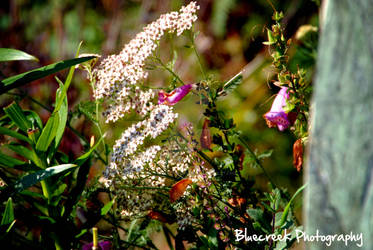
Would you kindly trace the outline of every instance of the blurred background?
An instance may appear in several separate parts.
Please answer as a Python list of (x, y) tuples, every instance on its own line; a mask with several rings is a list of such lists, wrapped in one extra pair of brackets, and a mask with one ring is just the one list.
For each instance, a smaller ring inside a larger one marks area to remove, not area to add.
[[(245, 68), (244, 79), (241, 85), (230, 94), (222, 99), (219, 104), (234, 120), (237, 126), (253, 149), (260, 153), (272, 149), (272, 156), (263, 161), (264, 166), (278, 185), (288, 188), (291, 194), (302, 184), (302, 172), (298, 173), (292, 165), (292, 148), (295, 138), (290, 131), (281, 132), (274, 128), (268, 128), (262, 116), (270, 109), (274, 94), (279, 90), (273, 85), (275, 71), (271, 64), (268, 47), (262, 44), (266, 39), (266, 29), (272, 25), (273, 8), (285, 14), (284, 23), (287, 38), (293, 37), (300, 26), (306, 24), (318, 25), (319, 2), (310, 0), (260, 0), (200, 0), (199, 18), (194, 29), (199, 32), (196, 38), (196, 45), (208, 75), (223, 81), (229, 79)], [(76, 0), (2, 0), (0, 4), (0, 47), (22, 50), (39, 58), (40, 62), (12, 62), (0, 64), (0, 79), (55, 62), (73, 57), (80, 41), (84, 42), (80, 53), (95, 53), (104, 56), (116, 53), (147, 24), (157, 19), (160, 14), (178, 9), (190, 1), (172, 0)], [(175, 69), (184, 82), (191, 83), (200, 81), (203, 76), (200, 71), (196, 57), (192, 50), (186, 47), (191, 41), (181, 36), (173, 41), (178, 53)], [(25, 86), (17, 91), (22, 94), (28, 95), (50, 108), (54, 100), (57, 84), (52, 76)], [(68, 94), (70, 108), (72, 113), (80, 103), (92, 99), (92, 91), (83, 71), (77, 71)], [(187, 121), (194, 123), (198, 135), (201, 130), (203, 120), (202, 109), (197, 103), (198, 97), (190, 96), (175, 107), (180, 116), (179, 125)], [(68, 128), (61, 147), (68, 154), (81, 155), (82, 147), (78, 139)], [(145, 84), (154, 87), (166, 86), (172, 78), (169, 74), (156, 70), (151, 73)], [(87, 138), (96, 132), (89, 122), (82, 117), (76, 117), (73, 121), (73, 126)], [(49, 112), (25, 98), (20, 102), (23, 107), (36, 110), (45, 121), (49, 117)], [(169, 38), (165, 37), (161, 45), (161, 55), (165, 62), (170, 58)], [(260, 169), (254, 169), (249, 171), (257, 180), (258, 185), (265, 188), (267, 182)], [(117, 125), (108, 136), (111, 145), (123, 129)], [(16, 97), (8, 95), (0, 98), (0, 106), (4, 107)], [(296, 43), (290, 51), (290, 55), (296, 55)], [(296, 68), (298, 58), (294, 56), (291, 64)], [(99, 174), (105, 166), (97, 166), (95, 174)], [(64, 79), (67, 71), (58, 77)]]

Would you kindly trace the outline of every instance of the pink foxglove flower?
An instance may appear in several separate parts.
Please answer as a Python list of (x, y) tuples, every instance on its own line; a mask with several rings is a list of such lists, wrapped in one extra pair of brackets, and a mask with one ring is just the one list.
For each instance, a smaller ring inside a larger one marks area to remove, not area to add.
[[(98, 249), (103, 250), (110, 250), (111, 248), (111, 242), (109, 241), (102, 241), (98, 242)], [(82, 250), (91, 250), (93, 247), (93, 242), (86, 244), (83, 245)]]
[(158, 94), (158, 104), (174, 105), (175, 104), (178, 102), (185, 96), (189, 93), (192, 88), (192, 84), (187, 84), (173, 90), (171, 93), (167, 93), (161, 90)]
[(287, 114), (283, 109), (286, 105), (286, 101), (289, 97), (289, 95), (287, 92), (288, 88), (286, 87), (282, 87), (275, 99), (269, 112), (268, 112), (263, 116), (266, 120), (267, 124), (270, 128), (277, 126), (280, 131), (284, 131), (286, 129), (292, 124), (291, 117), (288, 116), (291, 114)]

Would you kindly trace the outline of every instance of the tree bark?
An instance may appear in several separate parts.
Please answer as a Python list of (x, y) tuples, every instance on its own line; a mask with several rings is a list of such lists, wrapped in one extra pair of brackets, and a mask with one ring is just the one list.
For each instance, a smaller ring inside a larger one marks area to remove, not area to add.
[[(309, 183), (305, 197), (305, 230), (308, 235), (316, 235), (317, 229), (320, 235), (363, 234), (363, 249), (373, 249), (373, 0), (329, 0), (325, 7), (325, 14), (320, 36), (310, 129), (309, 154), (308, 164), (305, 181)], [(339, 242), (335, 240), (329, 249), (358, 249), (357, 242), (349, 241), (347, 247), (344, 242)], [(315, 242), (306, 242), (308, 249), (326, 249), (325, 242)]]

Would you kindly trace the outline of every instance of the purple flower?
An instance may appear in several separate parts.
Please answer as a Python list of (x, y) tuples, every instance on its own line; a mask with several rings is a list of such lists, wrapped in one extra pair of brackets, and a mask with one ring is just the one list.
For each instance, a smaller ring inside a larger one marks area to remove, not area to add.
[(173, 105), (180, 101), (183, 97), (189, 93), (192, 88), (193, 85), (191, 84), (187, 84), (173, 90), (171, 93), (167, 93), (163, 91), (160, 91), (158, 94), (158, 104), (162, 104)]
[(270, 111), (265, 114), (264, 117), (266, 120), (267, 124), (270, 128), (273, 127), (277, 126), (280, 131), (284, 131), (287, 128), (292, 124), (291, 117), (285, 112), (283, 108), (286, 106), (286, 101), (289, 97), (289, 95), (287, 92), (288, 88), (286, 87), (282, 87), (281, 89), (274, 100), (274, 101), (270, 110)]
[[(99, 242), (98, 243), (98, 248), (96, 249), (106, 250), (110, 250), (111, 248), (111, 242), (109, 241), (101, 241)], [(86, 244), (83, 245), (82, 250), (91, 250), (93, 246), (93, 242)]]

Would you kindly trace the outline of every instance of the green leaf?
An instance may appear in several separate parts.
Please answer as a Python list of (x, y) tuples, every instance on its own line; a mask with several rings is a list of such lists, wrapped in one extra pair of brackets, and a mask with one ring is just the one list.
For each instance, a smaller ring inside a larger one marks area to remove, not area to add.
[(61, 183), (63, 184), (58, 185), (56, 189), (54, 191), (52, 195), (52, 200), (51, 205), (56, 206), (57, 206), (60, 201), (62, 197), (62, 195), (65, 190), (67, 186), (65, 183)]
[(37, 217), (41, 220), (39, 221), (45, 220), (49, 221), (51, 224), (55, 224), (56, 222), (52, 217), (46, 216), (39, 216)]
[(36, 149), (43, 152), (47, 151), (48, 148), (51, 143), (55, 137), (59, 126), (59, 118), (58, 114), (54, 113), (52, 113), (52, 114), (48, 120), (46, 125), (42, 131), (42, 132), (38, 140), (36, 145)]
[(26, 142), (30, 144), (33, 142), (27, 137), (12, 130), (4, 127), (0, 127), (0, 134), (7, 135), (12, 137)]
[(24, 114), (21, 108), (16, 102), (12, 102), (10, 105), (4, 108), (4, 111), (13, 122), (23, 131), (27, 133), (28, 129), (31, 128), (31, 125), (29, 121), (25, 115)]
[(0, 48), (0, 62), (10, 61), (21, 60), (30, 60), (39, 61), (37, 58), (22, 51), (14, 49), (8, 48)]
[(13, 144), (9, 144), (5, 146), (7, 147), (19, 155), (22, 156), (31, 161), (36, 165), (41, 168), (42, 167), (42, 163), (41, 161), (34, 151), (27, 148), (21, 145)]
[(64, 164), (62, 165), (61, 165), (50, 167), (44, 170), (41, 170), (23, 177), (19, 181), (18, 180), (14, 186), (16, 192), (19, 192), (30, 187), (43, 180), (50, 177), (65, 171), (70, 170), (77, 167), (77, 165), (73, 164)]
[(267, 29), (268, 42), (265, 42), (265, 45), (271, 45), (277, 42), (277, 39), (273, 36), (273, 32), (269, 29)]
[(90, 156), (97, 147), (101, 142), (103, 139), (103, 137), (101, 137), (97, 143), (92, 147), (91, 147), (89, 151), (77, 158), (74, 162), (76, 165), (81, 166)]
[(87, 234), (88, 229), (84, 229), (80, 231), (81, 232), (74, 237), (77, 238), (77, 239), (84, 235), (86, 232)]
[(9, 232), (13, 226), (15, 224), (16, 220), (12, 220), (14, 221), (11, 223), (6, 231), (6, 233), (10, 233)]
[(83, 102), (79, 103), (77, 108), (79, 113), (83, 114), (84, 115), (90, 120), (96, 123), (98, 122), (96, 118), (95, 117), (95, 103), (91, 101), (86, 101), (88, 102)]
[[(58, 78), (55, 79), (59, 82), (60, 86), (56, 93), (56, 105), (54, 110), (39, 138), (36, 145), (36, 149), (45, 152), (48, 148), (54, 138), (55, 140), (55, 149), (57, 148), (61, 139), (66, 125), (68, 108), (67, 99), (67, 91), (71, 82), (73, 75), (75, 67), (71, 67), (68, 75), (64, 85)], [(78, 56), (81, 44), (80, 42), (76, 56)], [(96, 57), (87, 57), (91, 59)], [(75, 59), (80, 59), (79, 57)]]
[(223, 89), (219, 94), (220, 95), (224, 93), (228, 93), (232, 91), (240, 84), (241, 84), (243, 78), (242, 73), (242, 71), (241, 71), (229, 80), (224, 84)]
[(10, 196), (6, 204), (5, 210), (3, 214), (3, 216), (1, 222), (1, 226), (9, 224), (13, 222), (14, 220), (14, 213), (12, 199)]
[(283, 226), (285, 224), (289, 211), (291, 204), (297, 195), (300, 193), (306, 188), (307, 184), (307, 183), (305, 184), (298, 189), (294, 194), (286, 206), (282, 214), (281, 220), (279, 224), (281, 226)]
[(105, 203), (104, 207), (101, 208), (101, 215), (103, 216), (107, 214), (110, 210), (114, 203), (115, 199), (112, 200), (106, 204)]
[(58, 186), (55, 191), (54, 191), (52, 196), (60, 196), (65, 190), (67, 186), (64, 182), (63, 184), (58, 185)]
[(24, 190), (21, 192), (19, 193), (26, 196), (35, 197), (41, 199), (45, 199), (45, 196), (40, 193), (33, 192), (28, 190)]
[(62, 103), (59, 109), (59, 110), (56, 111), (58, 116), (59, 121), (58, 126), (56, 133), (55, 140), (55, 149), (57, 149), (64, 132), (66, 125), (68, 113), (68, 102), (66, 94), (64, 97), (63, 97), (62, 93), (63, 87), (64, 89), (64, 85), (56, 76), (56, 80), (59, 82), (60, 86), (56, 93), (56, 103), (59, 103), (61, 99), (64, 98), (64, 100), (62, 100)]
[(34, 125), (34, 128), (36, 128), (36, 127), (40, 129), (44, 128), (43, 127), (42, 121), (39, 115), (35, 112), (31, 110), (25, 110), (24, 113), (27, 118), (30, 122), (30, 123)]
[(257, 158), (260, 159), (268, 158), (272, 155), (273, 151), (272, 149), (268, 150), (267, 150), (258, 155)]
[(83, 57), (66, 60), (62, 61), (52, 64), (39, 68), (17, 75), (4, 79), (0, 85), (0, 95), (12, 89), (16, 88), (25, 84), (33, 81), (47, 76), (55, 73), (67, 68), (95, 58), (94, 56), (89, 56), (87, 57)]
[(251, 208), (247, 209), (247, 214), (255, 221), (263, 221), (264, 212), (260, 209), (256, 209)]
[(7, 155), (0, 152), (0, 165), (7, 167), (14, 167), (16, 166), (25, 164), (26, 163), (22, 161)]
[[(54, 112), (56, 112), (60, 110), (60, 108), (64, 101), (67, 94), (67, 91), (71, 83), (72, 78), (74, 73), (75, 67), (70, 67), (70, 69), (67, 77), (65, 81), (65, 84), (61, 84), (63, 85), (62, 91), (60, 95), (58, 100), (56, 100), (56, 106)], [(78, 47), (75, 58), (76, 56), (77, 57), (79, 56), (79, 53), (82, 42), (81, 42)], [(94, 58), (96, 57), (93, 57), (90, 59)], [(79, 59), (80, 58), (76, 58), (77, 59)]]
[(269, 234), (271, 233), (270, 229), (266, 223), (266, 221), (264, 217), (264, 212), (262, 209), (258, 208), (254, 209), (255, 208), (250, 208), (246, 210), (247, 214), (253, 219), (253, 227), (257, 229), (261, 229), (264, 232)]

